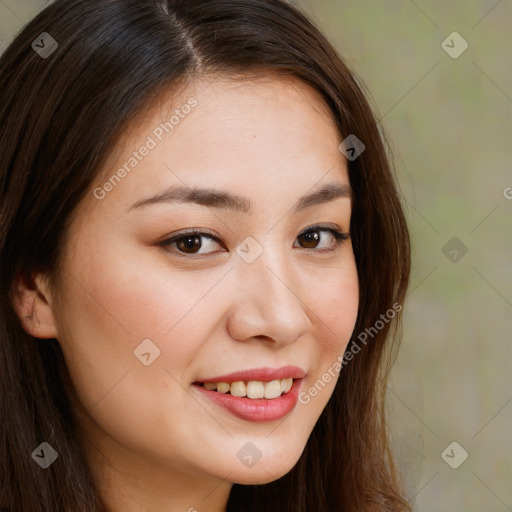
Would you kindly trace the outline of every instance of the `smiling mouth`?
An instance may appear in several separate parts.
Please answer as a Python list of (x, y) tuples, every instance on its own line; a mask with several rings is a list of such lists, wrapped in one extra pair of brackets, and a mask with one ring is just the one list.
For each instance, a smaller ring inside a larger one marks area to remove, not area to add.
[(248, 381), (236, 381), (231, 383), (223, 382), (197, 382), (193, 384), (202, 387), (207, 390), (239, 397), (246, 397), (250, 399), (274, 399), (279, 397), (284, 394), (288, 393), (292, 387), (294, 381), (299, 379), (286, 378), (281, 380), (263, 381), (250, 380)]

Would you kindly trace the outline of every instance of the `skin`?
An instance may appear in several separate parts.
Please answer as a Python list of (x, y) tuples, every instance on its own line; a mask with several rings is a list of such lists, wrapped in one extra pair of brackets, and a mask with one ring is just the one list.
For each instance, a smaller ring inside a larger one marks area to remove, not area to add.
[[(300, 197), (328, 183), (349, 184), (346, 162), (338, 147), (342, 140), (326, 104), (318, 93), (295, 78), (275, 77), (248, 80), (204, 77), (165, 97), (140, 121), (130, 128), (110, 155), (93, 187), (76, 209), (63, 254), (63, 264), (53, 286), (44, 274), (35, 275), (33, 284), (19, 282), (16, 308), (26, 330), (37, 338), (57, 338), (64, 352), (79, 423), (79, 436), (105, 502), (111, 512), (166, 511), (223, 512), (233, 483), (264, 484), (285, 475), (295, 465), (315, 424), (335, 388), (334, 378), (307, 405), (299, 403), (286, 418), (274, 422), (254, 423), (237, 418), (198, 393), (191, 384), (197, 379), (260, 367), (299, 366), (307, 372), (302, 391), (315, 384), (345, 350), (356, 321), (358, 302), (358, 277), (350, 238), (337, 246), (329, 231), (317, 231), (321, 241), (308, 244), (298, 235), (314, 223), (336, 224), (344, 233), (350, 230), (351, 198), (338, 198), (295, 214), (290, 211)], [(252, 208), (246, 213), (188, 203), (158, 203), (128, 210), (134, 203), (176, 184), (220, 189), (249, 198)], [(153, 130), (193, 95), (199, 104), (119, 183), (99, 201), (92, 192), (121, 167)], [(177, 246), (160, 247), (158, 242), (189, 227), (213, 231), (222, 243), (202, 238), (201, 256), (180, 252)], [(133, 354), (143, 339), (150, 339), (160, 350), (160, 356), (146, 367)], [(246, 263), (235, 250), (248, 236), (257, 241), (264, 251), (253, 263)], [(259, 449), (263, 456), (253, 467), (245, 467), (236, 454), (249, 441)], [(36, 313), (32, 320), (26, 317), (32, 309)]]

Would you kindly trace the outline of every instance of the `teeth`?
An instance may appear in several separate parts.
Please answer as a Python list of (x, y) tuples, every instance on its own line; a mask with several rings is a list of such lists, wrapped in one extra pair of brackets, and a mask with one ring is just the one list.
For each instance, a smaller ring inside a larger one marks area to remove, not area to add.
[(219, 392), (225, 394), (229, 392), (231, 395), (239, 397), (247, 397), (251, 399), (259, 399), (264, 398), (271, 399), (276, 398), (289, 391), (293, 384), (293, 378), (287, 378), (289, 379), (275, 380), (269, 382), (255, 381), (250, 381), (246, 382), (240, 381), (234, 382), (230, 384), (224, 382), (216, 383), (206, 382), (203, 384), (206, 389)]
[(242, 397), (246, 396), (246, 386), (245, 382), (241, 381), (236, 381), (238, 382), (233, 382), (230, 387), (230, 389), (231, 395), (235, 396)]
[(222, 382), (224, 383), (213, 384), (216, 386), (218, 392), (225, 394), (225, 393), (229, 392), (230, 388), (230, 385), (227, 383)]
[(279, 397), (281, 394), (281, 381), (277, 380), (275, 380), (265, 384), (264, 389), (264, 394), (265, 398), (270, 399)]
[(290, 390), (293, 384), (293, 379), (289, 378), (290, 379), (283, 379), (281, 382), (281, 391), (286, 393), (287, 392)]
[(264, 397), (265, 391), (265, 383), (258, 381), (249, 381), (247, 384), (246, 393), (248, 398), (255, 399), (260, 399)]

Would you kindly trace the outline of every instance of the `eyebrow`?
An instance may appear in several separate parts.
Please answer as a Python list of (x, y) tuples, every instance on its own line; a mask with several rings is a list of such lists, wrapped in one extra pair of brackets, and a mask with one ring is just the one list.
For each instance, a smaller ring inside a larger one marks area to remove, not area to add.
[[(179, 187), (173, 187), (160, 194), (149, 197), (138, 201), (131, 206), (127, 211), (144, 206), (161, 203), (193, 203), (205, 206), (231, 210), (237, 212), (247, 213), (250, 209), (250, 200), (244, 197), (219, 190), (204, 188)], [(349, 184), (330, 183), (315, 191), (300, 198), (297, 202), (294, 208), (295, 213), (299, 212), (305, 209), (332, 201), (338, 198), (352, 198), (352, 190)]]

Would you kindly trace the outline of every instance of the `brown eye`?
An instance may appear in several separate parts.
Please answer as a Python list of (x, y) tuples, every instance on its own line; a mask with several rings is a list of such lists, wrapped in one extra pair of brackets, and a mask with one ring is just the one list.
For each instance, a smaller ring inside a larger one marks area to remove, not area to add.
[[(170, 252), (183, 256), (190, 255), (195, 255), (202, 256), (220, 251), (214, 251), (213, 245), (221, 246), (225, 253), (226, 248), (217, 237), (207, 232), (193, 231), (183, 232), (163, 241), (159, 242), (159, 246), (169, 248)], [(307, 249), (315, 249), (323, 244), (326, 247), (320, 247), (317, 252), (327, 252), (334, 251), (342, 242), (350, 237), (350, 235), (333, 228), (322, 226), (312, 226), (300, 234), (297, 238), (300, 242), (300, 248)], [(324, 234), (330, 235), (331, 240), (329, 244), (329, 237)]]
[(176, 241), (176, 245), (179, 250), (186, 253), (194, 253), (201, 248), (202, 243), (201, 242), (201, 237), (196, 235), (194, 236), (188, 236), (180, 238)]
[(298, 238), (303, 240), (303, 247), (306, 248), (315, 248), (318, 244), (320, 241), (320, 236), (318, 232), (314, 231), (309, 231), (298, 236)]
[(174, 253), (181, 255), (202, 255), (213, 252), (212, 244), (221, 245), (218, 239), (209, 233), (195, 231), (187, 233), (182, 233), (160, 242), (159, 245), (163, 247), (170, 247)]
[(332, 251), (342, 244), (343, 241), (348, 239), (350, 235), (332, 228), (323, 226), (312, 226), (305, 231), (298, 235), (297, 240), (300, 240), (302, 248), (309, 249), (315, 249), (323, 242), (324, 238), (320, 233), (328, 233), (331, 237), (332, 242), (325, 247), (318, 250), (318, 252), (325, 252)]

